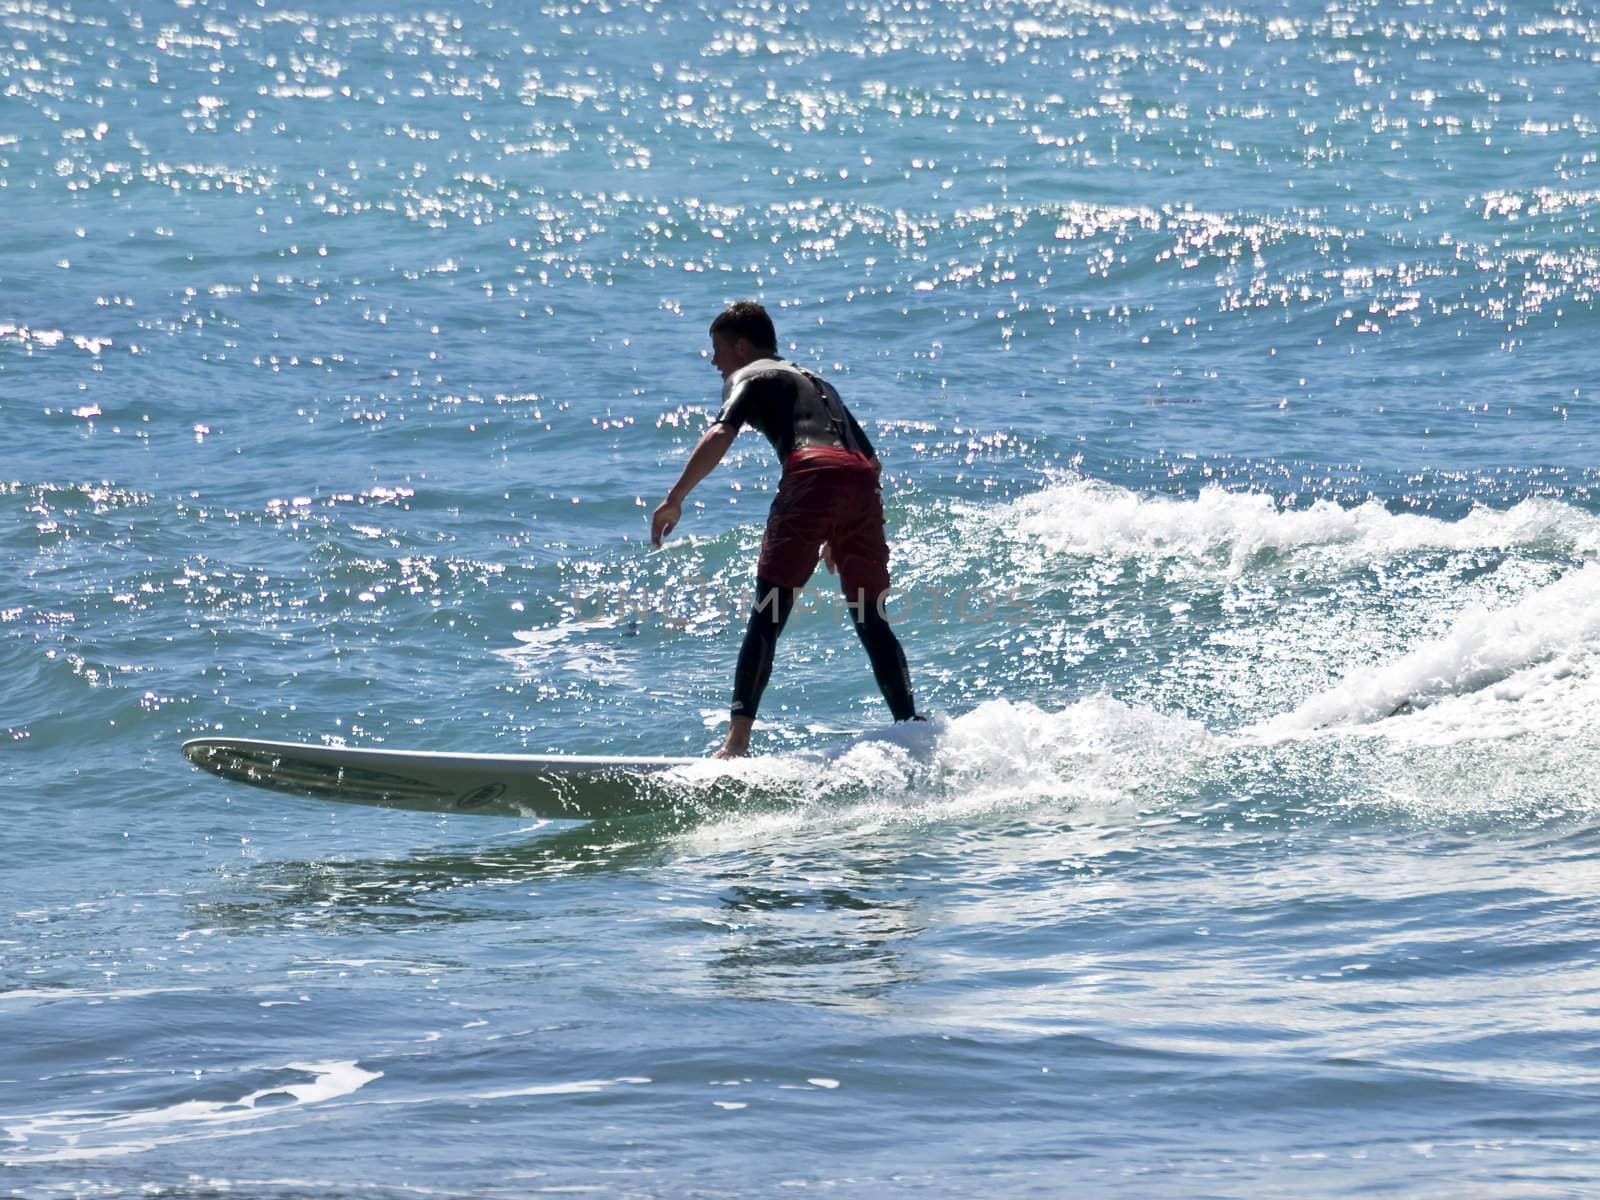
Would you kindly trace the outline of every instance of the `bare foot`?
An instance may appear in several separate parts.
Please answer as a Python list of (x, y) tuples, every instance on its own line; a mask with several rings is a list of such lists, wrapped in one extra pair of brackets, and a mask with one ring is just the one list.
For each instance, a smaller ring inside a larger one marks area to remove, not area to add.
[(735, 717), (731, 719), (729, 728), (723, 747), (713, 755), (717, 759), (726, 759), (745, 756), (749, 753), (749, 745), (753, 719), (746, 717)]

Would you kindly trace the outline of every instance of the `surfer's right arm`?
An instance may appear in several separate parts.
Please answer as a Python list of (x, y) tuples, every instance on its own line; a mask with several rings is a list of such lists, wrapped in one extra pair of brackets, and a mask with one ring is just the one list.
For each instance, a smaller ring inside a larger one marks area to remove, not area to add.
[(658, 547), (680, 520), (682, 505), (694, 488), (721, 460), (737, 435), (740, 428), (736, 424), (718, 422), (712, 425), (703, 433), (692, 452), (678, 480), (662, 503), (654, 511), (652, 518), (652, 544)]

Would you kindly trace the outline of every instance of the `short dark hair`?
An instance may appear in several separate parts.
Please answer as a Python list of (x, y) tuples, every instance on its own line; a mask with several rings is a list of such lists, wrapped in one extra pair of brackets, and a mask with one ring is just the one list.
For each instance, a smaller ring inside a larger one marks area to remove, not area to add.
[(731, 305), (714, 319), (710, 327), (712, 337), (722, 336), (734, 340), (747, 339), (760, 351), (775, 352), (777, 347), (776, 333), (769, 314), (758, 302), (743, 299)]

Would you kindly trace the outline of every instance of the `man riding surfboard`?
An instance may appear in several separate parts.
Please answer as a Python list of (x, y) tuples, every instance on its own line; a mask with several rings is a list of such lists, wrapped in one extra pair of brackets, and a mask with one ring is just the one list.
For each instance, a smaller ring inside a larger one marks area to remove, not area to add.
[(774, 325), (761, 304), (742, 300), (722, 312), (711, 324), (712, 363), (724, 378), (722, 410), (696, 444), (677, 482), (652, 517), (652, 541), (657, 547), (678, 523), (687, 495), (721, 460), (744, 424), (753, 425), (771, 441), (784, 468), (768, 518), (756, 574), (756, 594), (737, 664), (729, 730), (717, 758), (747, 754), (750, 735), (772, 667), (776, 646), (800, 589), (805, 586), (821, 556), (831, 570), (837, 569), (847, 606), (880, 688), (896, 722), (916, 718), (905, 654), (882, 609), (890, 584), (879, 478), (881, 466), (872, 445), (831, 384), (778, 355)]

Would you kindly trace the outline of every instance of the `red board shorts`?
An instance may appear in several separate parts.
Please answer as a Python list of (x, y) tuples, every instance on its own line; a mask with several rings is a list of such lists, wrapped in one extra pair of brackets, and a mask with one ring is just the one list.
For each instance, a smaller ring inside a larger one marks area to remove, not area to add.
[(768, 519), (758, 566), (758, 577), (783, 588), (803, 588), (818, 564), (822, 543), (830, 543), (846, 600), (876, 604), (889, 587), (888, 555), (878, 473), (864, 455), (827, 447), (803, 447), (789, 455)]

